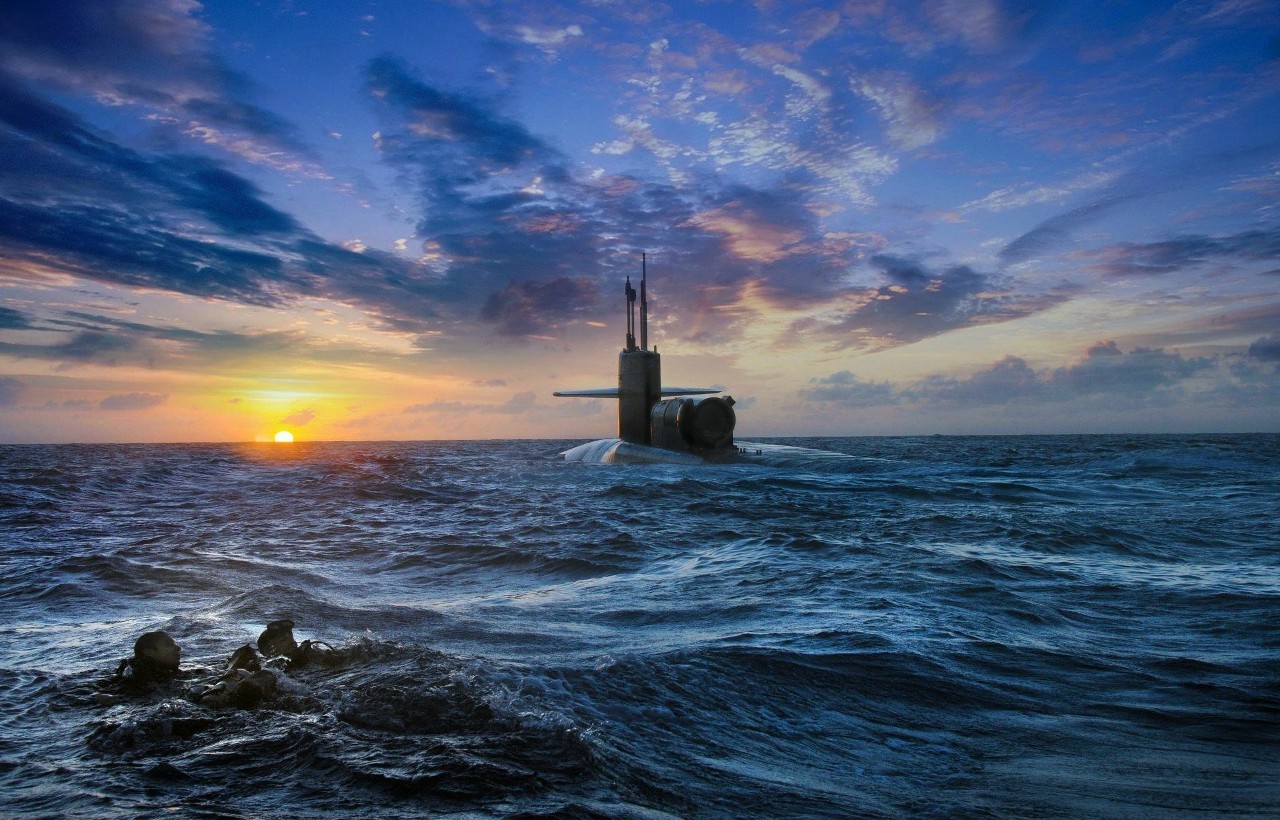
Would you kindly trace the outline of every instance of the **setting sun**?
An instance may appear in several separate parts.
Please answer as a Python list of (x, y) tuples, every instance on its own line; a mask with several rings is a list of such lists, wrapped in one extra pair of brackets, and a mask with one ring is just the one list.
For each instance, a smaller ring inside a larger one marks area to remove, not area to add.
[(277, 443), (291, 443), (295, 440), (291, 432), (281, 430), (274, 435), (274, 441)]

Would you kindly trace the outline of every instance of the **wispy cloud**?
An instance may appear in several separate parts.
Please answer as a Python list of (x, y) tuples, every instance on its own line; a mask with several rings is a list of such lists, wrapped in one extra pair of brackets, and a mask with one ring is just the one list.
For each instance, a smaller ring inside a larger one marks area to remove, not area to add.
[(199, 4), (185, 0), (100, 0), (51, 4), (30, 0), (13, 0), (0, 11), (0, 73), (89, 95), (108, 105), (128, 105), (158, 113), (154, 121), (206, 143), (219, 145), (243, 158), (283, 169), (324, 175), (293, 126), (250, 100), (254, 84), (211, 50), (211, 29), (198, 18)]
[(317, 417), (317, 412), (312, 408), (305, 409), (293, 412), (287, 415), (282, 419), (282, 423), (293, 426), (304, 426), (308, 424)]
[(1266, 227), (1223, 236), (1185, 235), (1158, 242), (1144, 243), (1122, 243), (1078, 254), (1079, 258), (1089, 260), (1089, 270), (1111, 277), (1143, 277), (1164, 275), (1197, 268), (1207, 264), (1229, 262), (1263, 262), (1280, 270), (1280, 228)]
[(816, 336), (833, 348), (883, 348), (910, 343), (965, 327), (1003, 322), (1032, 315), (1064, 302), (1075, 294), (1072, 288), (1061, 286), (1039, 293), (1015, 290), (999, 275), (982, 273), (967, 265), (956, 265), (934, 270), (918, 260), (879, 253), (869, 259), (870, 263), (889, 283), (860, 292), (853, 308), (821, 321), (807, 320), (793, 327), (793, 331)]
[(1093, 344), (1077, 362), (1061, 367), (1036, 370), (1021, 358), (1010, 354), (966, 377), (936, 375), (904, 385), (864, 381), (848, 370), (815, 379), (799, 393), (807, 401), (856, 408), (903, 405), (975, 408), (1084, 402), (1116, 407), (1163, 406), (1184, 399), (1187, 392), (1199, 392), (1207, 396), (1218, 389), (1216, 383), (1196, 387), (1192, 381), (1225, 363), (1210, 357), (1185, 357), (1175, 351), (1140, 347), (1124, 353), (1113, 340)]
[(102, 410), (113, 411), (134, 411), (150, 409), (161, 405), (167, 402), (168, 394), (160, 394), (137, 392), (124, 394), (115, 394), (105, 397), (99, 402), (99, 406)]
[(889, 139), (901, 148), (910, 150), (933, 144), (941, 136), (942, 128), (935, 115), (937, 104), (927, 100), (922, 92), (906, 75), (881, 72), (854, 78), (850, 81), (853, 89), (874, 104), (878, 113), (885, 122)]

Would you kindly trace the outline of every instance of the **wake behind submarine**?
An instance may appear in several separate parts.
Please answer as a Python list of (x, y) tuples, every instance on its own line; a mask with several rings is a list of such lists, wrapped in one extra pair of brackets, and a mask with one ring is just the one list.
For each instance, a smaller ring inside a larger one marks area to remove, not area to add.
[(734, 443), (733, 435), (736, 422), (733, 397), (709, 395), (722, 392), (715, 388), (663, 387), (661, 381), (661, 360), (658, 351), (648, 349), (647, 316), (647, 258), (642, 254), (642, 275), (639, 293), (639, 345), (636, 340), (636, 291), (626, 279), (627, 327), (625, 348), (619, 353), (618, 387), (612, 388), (556, 391), (553, 395), (559, 397), (617, 398), (618, 402), (618, 437), (594, 441), (571, 448), (562, 454), (566, 461), (609, 463), (656, 463), (679, 464), (719, 463), (737, 460), (745, 451)]

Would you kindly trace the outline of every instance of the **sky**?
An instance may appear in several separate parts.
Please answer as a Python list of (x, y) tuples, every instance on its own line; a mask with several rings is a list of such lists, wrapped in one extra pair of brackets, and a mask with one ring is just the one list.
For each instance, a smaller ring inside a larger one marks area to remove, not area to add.
[(148, 0), (8, 0), (0, 5), (0, 442), (266, 441), (286, 429), (298, 440), (597, 438), (616, 434), (616, 406), (608, 399), (554, 399), (552, 390), (614, 386), (625, 333), (624, 279), (637, 279), (647, 253), (651, 341), (662, 355), (665, 383), (723, 388), (737, 400), (738, 436), (1280, 431), (1280, 1), (1191, 0), (1169, 3), (851, 0), (843, 3), (607, 0), (329, 2)]

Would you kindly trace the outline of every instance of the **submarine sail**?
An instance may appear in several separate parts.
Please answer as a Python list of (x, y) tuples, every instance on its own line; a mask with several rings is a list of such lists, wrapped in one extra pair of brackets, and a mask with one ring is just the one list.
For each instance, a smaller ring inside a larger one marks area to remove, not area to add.
[(712, 396), (722, 391), (714, 388), (663, 387), (661, 381), (661, 358), (657, 351), (648, 349), (647, 255), (642, 255), (642, 275), (639, 292), (640, 306), (638, 328), (636, 318), (636, 292), (628, 276), (624, 288), (627, 305), (627, 326), (624, 349), (619, 352), (618, 386), (614, 388), (556, 391), (553, 395), (559, 397), (614, 398), (618, 400), (618, 433), (617, 446), (607, 447), (610, 439), (566, 451), (565, 458), (576, 451), (582, 451), (575, 460), (604, 460), (663, 461), (665, 453), (681, 456), (677, 460), (725, 460), (737, 454), (732, 435), (736, 421), (732, 396)]

